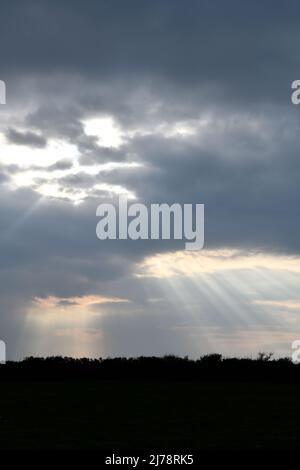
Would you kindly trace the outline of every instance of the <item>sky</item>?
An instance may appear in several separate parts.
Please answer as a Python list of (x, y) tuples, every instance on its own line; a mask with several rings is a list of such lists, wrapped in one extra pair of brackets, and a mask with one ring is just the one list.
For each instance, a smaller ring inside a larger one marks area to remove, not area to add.
[[(254, 356), (261, 351), (287, 356), (292, 355), (291, 342), (300, 338), (300, 220), (299, 216), (300, 176), (300, 108), (291, 103), (291, 83), (300, 78), (299, 40), (300, 2), (217, 0), (125, 0), (71, 0), (1, 0), (0, 59), (0, 79), (5, 81), (7, 89), (6, 105), (0, 105), (0, 336), (6, 343), (8, 359), (53, 355), (105, 357), (173, 354), (194, 357), (216, 352), (228, 356)], [(205, 245), (202, 251), (186, 251), (182, 241), (120, 240), (98, 240), (96, 236), (96, 208), (102, 202), (117, 201), (120, 194), (142, 203), (203, 203), (205, 207)]]

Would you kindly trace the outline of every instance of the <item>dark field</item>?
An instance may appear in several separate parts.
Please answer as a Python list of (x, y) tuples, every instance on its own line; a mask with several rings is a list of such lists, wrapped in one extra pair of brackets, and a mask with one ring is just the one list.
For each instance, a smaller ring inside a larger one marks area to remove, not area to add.
[(191, 380), (97, 380), (78, 380), (27, 381), (5, 380), (0, 385), (0, 448), (5, 449), (102, 449), (115, 451), (129, 449), (175, 449), (300, 449), (300, 384), (261, 383), (255, 382), (207, 382)]

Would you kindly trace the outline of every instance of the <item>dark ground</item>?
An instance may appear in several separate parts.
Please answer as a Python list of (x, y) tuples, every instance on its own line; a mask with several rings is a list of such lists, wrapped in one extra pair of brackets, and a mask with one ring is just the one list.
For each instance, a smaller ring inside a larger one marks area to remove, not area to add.
[(109, 380), (99, 381), (87, 380), (85, 381), (55, 381), (5, 382), (1, 384), (0, 399), (0, 448), (5, 449), (68, 449), (72, 448), (85, 449), (198, 449), (300, 449), (300, 384), (242, 383), (212, 383), (189, 381), (141, 381)]
[(43, 361), (32, 359), (22, 363), (11, 363), (0, 367), (0, 449), (92, 449), (119, 451), (128, 449), (143, 450), (220, 449), (274, 449), (279, 450), (300, 448), (300, 368), (287, 361), (222, 360), (218, 355), (197, 362), (173, 358), (125, 360), (85, 363), (58, 358)]

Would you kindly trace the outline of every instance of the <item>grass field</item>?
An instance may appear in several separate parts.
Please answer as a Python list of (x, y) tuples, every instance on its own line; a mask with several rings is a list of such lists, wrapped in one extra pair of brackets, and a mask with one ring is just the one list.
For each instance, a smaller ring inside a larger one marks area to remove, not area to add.
[(98, 381), (87, 380), (85, 381), (54, 381), (2, 382), (0, 392), (0, 448), (5, 449), (103, 449), (107, 450), (142, 449), (255, 449), (294, 449), (300, 447), (300, 385), (249, 383), (204, 383), (192, 381), (132, 381), (116, 380)]

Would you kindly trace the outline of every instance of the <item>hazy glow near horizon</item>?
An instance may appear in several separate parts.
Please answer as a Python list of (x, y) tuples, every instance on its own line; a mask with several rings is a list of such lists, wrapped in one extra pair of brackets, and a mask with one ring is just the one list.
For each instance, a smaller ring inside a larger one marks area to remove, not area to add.
[(99, 315), (99, 311), (93, 311), (93, 307), (98, 307), (102, 305), (114, 303), (127, 303), (130, 301), (126, 298), (99, 296), (101, 295), (85, 295), (87, 296), (60, 297), (54, 296), (50, 296), (43, 298), (36, 297), (32, 299), (32, 303), (27, 312), (27, 320), (32, 321), (38, 325), (45, 325), (45, 324), (57, 326), (62, 324), (75, 325), (86, 324), (93, 315)]
[(278, 254), (274, 255), (257, 252), (251, 252), (228, 249), (224, 249), (210, 250), (204, 249), (197, 252), (185, 251), (169, 252), (148, 257), (141, 263), (138, 276), (151, 276), (160, 278), (177, 276), (178, 275), (187, 275), (191, 276), (203, 273), (211, 273), (217, 271), (236, 269), (252, 269), (263, 268), (278, 271), (287, 271), (296, 273), (300, 273), (300, 258), (295, 256), (280, 255)]

